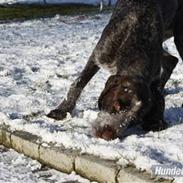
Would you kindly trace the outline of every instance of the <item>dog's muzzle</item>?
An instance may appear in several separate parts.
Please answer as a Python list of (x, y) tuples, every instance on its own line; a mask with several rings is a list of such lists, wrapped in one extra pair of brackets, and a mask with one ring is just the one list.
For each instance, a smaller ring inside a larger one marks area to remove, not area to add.
[(102, 111), (100, 112), (99, 113), (97, 118), (95, 121), (92, 126), (93, 135), (98, 138), (101, 138), (107, 140), (112, 140), (116, 138), (122, 138), (124, 134), (124, 132), (128, 127), (130, 124), (134, 123), (135, 119), (135, 116), (128, 116), (130, 115), (126, 112), (121, 111), (120, 113), (115, 114), (111, 114), (107, 112)]

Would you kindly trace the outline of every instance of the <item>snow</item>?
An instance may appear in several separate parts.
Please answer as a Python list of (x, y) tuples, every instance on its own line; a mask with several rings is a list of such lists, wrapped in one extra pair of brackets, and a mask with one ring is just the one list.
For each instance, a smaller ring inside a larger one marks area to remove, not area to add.
[[(137, 129), (132, 130), (126, 138), (122, 142), (118, 139), (108, 142), (104, 140), (91, 137), (91, 126), (98, 113), (97, 102), (98, 97), (109, 75), (107, 71), (101, 70), (92, 80), (85, 89), (77, 104), (73, 118), (69, 113), (65, 120), (61, 121), (55, 121), (46, 117), (45, 114), (58, 105), (65, 96), (71, 83), (79, 74), (100, 37), (102, 31), (109, 19), (110, 14), (100, 14), (102, 15), (84, 16), (73, 16), (71, 17), (59, 16), (49, 19), (45, 19), (35, 20), (5, 24), (0, 24), (0, 58), (1, 62), (0, 71), (0, 123), (8, 124), (12, 130), (24, 130), (40, 136), (46, 142), (55, 142), (58, 146), (63, 145), (67, 148), (76, 149), (80, 149), (82, 153), (88, 153), (96, 155), (106, 159), (110, 159), (117, 160), (119, 164), (125, 166), (129, 163), (135, 164), (137, 168), (151, 172), (152, 165), (157, 165), (166, 164), (178, 166), (183, 166), (183, 110), (182, 106), (183, 90), (183, 65), (180, 61), (166, 87), (167, 92), (165, 118), (170, 124), (169, 128), (160, 132), (150, 132), (146, 134)], [(171, 53), (178, 56), (172, 38), (166, 44)], [(183, 178), (176, 178), (174, 182), (183, 182)]]
[[(100, 4), (101, 0), (46, 0), (46, 3), (49, 4), (58, 4), (73, 3), (78, 4), (76, 3), (83, 4), (98, 5)], [(6, 4), (21, 3), (44, 3), (44, 0), (0, 0), (0, 4), (3, 3), (1, 4)], [(109, 0), (103, 0), (103, 3), (107, 5), (109, 2)], [(111, 0), (111, 4), (115, 4), (117, 0)]]
[(90, 183), (90, 181), (81, 177), (77, 175), (73, 171), (70, 175), (63, 173), (57, 171), (43, 166), (38, 162), (27, 157), (21, 154), (19, 154), (13, 150), (12, 149), (8, 150), (8, 149), (2, 146), (0, 146), (0, 154), (1, 152), (0, 161), (0, 182), (3, 183), (18, 183), (16, 182), (23, 183), (38, 183), (36, 182), (43, 183), (64, 183), (75, 182), (86, 183)]

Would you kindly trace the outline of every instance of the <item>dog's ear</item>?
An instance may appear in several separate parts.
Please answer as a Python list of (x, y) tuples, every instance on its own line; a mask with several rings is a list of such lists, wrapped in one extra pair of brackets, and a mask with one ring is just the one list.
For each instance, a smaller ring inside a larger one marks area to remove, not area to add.
[(107, 95), (105, 94), (108, 94), (109, 90), (110, 90), (116, 86), (118, 86), (120, 81), (120, 76), (116, 75), (113, 75), (109, 77), (105, 85), (105, 87), (102, 92), (98, 100), (98, 106), (101, 111), (102, 103), (103, 98)]
[(142, 78), (130, 77), (122, 77), (117, 75), (115, 76), (111, 76), (106, 83), (105, 87), (99, 98), (98, 102), (99, 108), (100, 110), (104, 110), (110, 113), (114, 113), (125, 112), (136, 117), (136, 118), (140, 118), (142, 117), (150, 110), (152, 101), (151, 100), (152, 96), (151, 91), (148, 85)]

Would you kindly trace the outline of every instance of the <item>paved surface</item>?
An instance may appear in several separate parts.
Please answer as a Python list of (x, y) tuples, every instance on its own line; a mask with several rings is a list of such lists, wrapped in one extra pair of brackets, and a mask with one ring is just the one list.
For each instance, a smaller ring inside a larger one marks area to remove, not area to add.
[(82, 178), (74, 173), (67, 175), (69, 174), (62, 173), (44, 166), (39, 163), (38, 162), (27, 157), (14, 151), (15, 150), (5, 148), (4, 146), (0, 146), (0, 183), (30, 183), (82, 183), (89, 183), (91, 182), (87, 180)]

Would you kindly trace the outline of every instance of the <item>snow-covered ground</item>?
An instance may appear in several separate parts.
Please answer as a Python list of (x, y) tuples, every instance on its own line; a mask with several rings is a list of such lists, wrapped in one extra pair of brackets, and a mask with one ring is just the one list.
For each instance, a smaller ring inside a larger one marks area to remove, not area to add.
[[(3, 3), (7, 4), (20, 3), (43, 3), (45, 2), (49, 4), (56, 4), (71, 3), (80, 3), (84, 4), (99, 5), (101, 1), (102, 0), (44, 0), (46, 1), (42, 0), (0, 0), (0, 4), (5, 4)], [(103, 3), (107, 5), (108, 5), (108, 4), (110, 0), (103, 0)], [(117, 0), (111, 0), (111, 4), (115, 4)]]
[[(20, 23), (0, 24), (0, 58), (1, 62), (0, 69), (0, 123), (9, 124), (12, 129), (24, 130), (41, 136), (45, 142), (55, 142), (64, 145), (66, 148), (79, 149), (84, 153), (88, 153), (97, 155), (103, 158), (118, 160), (119, 164), (124, 165), (131, 163), (135, 164), (137, 168), (151, 172), (151, 166), (163, 164), (173, 165), (178, 167), (183, 166), (183, 108), (181, 107), (183, 102), (183, 63), (179, 62), (166, 88), (167, 89), (165, 119), (170, 122), (170, 127), (166, 130), (159, 132), (150, 132), (146, 134), (140, 133), (130, 135), (122, 141), (118, 139), (108, 142), (101, 139), (92, 138), (90, 135), (91, 124), (96, 117), (98, 111), (97, 106), (97, 100), (109, 75), (110, 74), (103, 70), (96, 75), (85, 89), (75, 109), (75, 117), (68, 116), (64, 121), (55, 121), (46, 117), (45, 114), (60, 103), (66, 94), (72, 81), (79, 75), (98, 40), (104, 27), (107, 23), (110, 16), (108, 13), (103, 15), (64, 17), (65, 16), (57, 16), (53, 18), (27, 21)], [(178, 55), (172, 39), (166, 43), (171, 53)], [(183, 178), (175, 178), (176, 182), (183, 182)]]
[(49, 168), (43, 166), (38, 162), (29, 158), (28, 158), (21, 154), (19, 154), (13, 150), (12, 149), (8, 149), (2, 146), (0, 146), (0, 182), (3, 183), (72, 183), (70, 182), (75, 183), (73, 182), (80, 183), (90, 183), (90, 181), (83, 178), (82, 178), (74, 173), (74, 172), (69, 175), (65, 174)]

